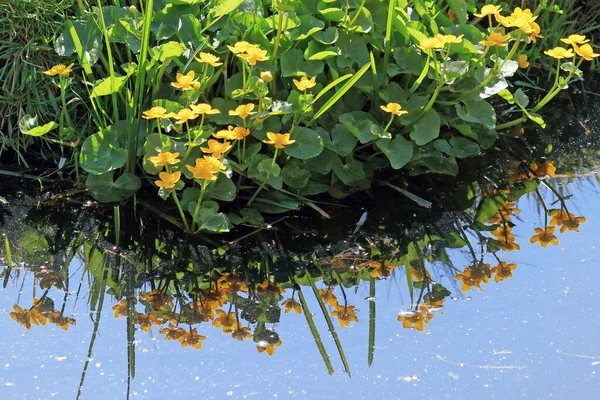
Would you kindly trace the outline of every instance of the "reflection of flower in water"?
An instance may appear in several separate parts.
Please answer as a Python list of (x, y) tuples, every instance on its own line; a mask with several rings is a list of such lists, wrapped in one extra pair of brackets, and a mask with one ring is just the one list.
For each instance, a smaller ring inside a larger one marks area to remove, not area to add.
[(256, 347), (259, 353), (261, 353), (265, 352), (270, 356), (274, 355), (275, 347), (280, 347), (282, 343), (281, 339), (280, 338), (274, 343), (268, 343), (265, 341), (261, 341)]
[(253, 336), (251, 332), (251, 328), (249, 327), (244, 327), (240, 325), (242, 324), (237, 324), (237, 328), (232, 332), (232, 337), (237, 340), (242, 341), (248, 338), (252, 338)]
[(64, 330), (67, 330), (70, 325), (76, 325), (76, 319), (69, 317), (64, 317), (60, 311), (54, 310), (44, 311), (45, 307), (44, 301), (40, 301), (37, 297), (34, 300), (34, 306), (29, 310), (24, 309), (16, 304), (13, 305), (14, 312), (9, 313), (9, 316), (23, 326), (27, 330), (31, 329), (31, 325), (40, 325), (44, 326), (48, 323), (58, 326)]
[(228, 334), (233, 331), (233, 327), (237, 322), (236, 313), (231, 312), (227, 313), (222, 310), (219, 309), (215, 310), (217, 314), (217, 318), (215, 318), (212, 324), (213, 327), (222, 327), (223, 334)]
[(499, 223), (503, 221), (508, 221), (513, 214), (520, 214), (521, 212), (520, 210), (515, 208), (517, 203), (507, 201), (488, 221), (488, 223), (493, 224)]
[(119, 303), (113, 306), (112, 309), (115, 311), (114, 315), (116, 319), (117, 318), (123, 316), (127, 316), (127, 301), (126, 299), (122, 299)]
[(28, 331), (31, 327), (31, 317), (28, 311), (24, 309), (23, 309), (16, 304), (13, 305), (14, 312), (9, 313), (9, 316), (14, 320), (21, 324)]
[(257, 293), (262, 294), (279, 294), (283, 295), (286, 291), (282, 288), (278, 286), (279, 285), (275, 282), (271, 282), (267, 283), (261, 283), (257, 285), (257, 290), (256, 288)]
[(183, 307), (182, 313), (185, 318), (186, 323), (190, 324), (213, 321), (214, 317), (214, 312), (212, 308), (206, 305), (200, 301), (191, 302)]
[(196, 328), (192, 328), (189, 332), (185, 332), (178, 340), (180, 341), (182, 347), (190, 346), (196, 349), (200, 349), (202, 346), (202, 341), (206, 339), (207, 337), (198, 334)]
[(41, 278), (40, 285), (40, 289), (48, 289), (53, 286), (60, 290), (64, 289), (63, 282), (63, 277), (60, 272), (47, 269), (43, 266), (42, 269), (35, 276)]
[(537, 243), (539, 242), (541, 246), (545, 248), (550, 244), (555, 245), (559, 245), (560, 243), (558, 239), (554, 234), (555, 226), (549, 226), (544, 229), (540, 228), (535, 228), (535, 234), (530, 239), (530, 243)]
[(152, 312), (145, 313), (141, 313), (135, 312), (134, 317), (135, 324), (139, 324), (141, 329), (145, 332), (150, 332), (153, 325), (161, 325), (165, 322), (157, 318), (157, 316)]
[(221, 306), (227, 302), (227, 298), (228, 290), (217, 282), (216, 281), (212, 288), (208, 291), (204, 292), (204, 298), (203, 302), (205, 306), (209, 307), (214, 310)]
[(247, 292), (248, 290), (247, 286), (242, 282), (240, 277), (238, 274), (225, 272), (218, 280), (218, 283), (230, 294), (241, 292)]
[(170, 324), (170, 325), (160, 330), (159, 331), (160, 334), (164, 334), (166, 340), (178, 340), (186, 335), (187, 332), (184, 329)]
[(153, 289), (150, 293), (146, 293), (140, 294), (140, 301), (145, 304), (152, 306), (155, 310), (162, 310), (168, 305), (172, 310), (173, 304), (171, 297), (167, 294), (163, 293), (158, 289)]
[(512, 271), (517, 268), (517, 264), (507, 264), (503, 261), (499, 261), (501, 262), (496, 266), (491, 269), (491, 273), (495, 274), (494, 278), (495, 282), (499, 282), (507, 278), (512, 278)]
[(338, 318), (339, 323), (342, 328), (345, 328), (349, 326), (350, 322), (358, 322), (358, 320), (354, 308), (356, 307), (349, 305), (345, 306), (337, 305), (336, 309), (332, 310), (331, 315)]
[(61, 315), (60, 311), (56, 310), (55, 311), (49, 312), (48, 315), (48, 320), (49, 322), (58, 326), (62, 329), (66, 331), (69, 327), (71, 325), (75, 326), (76, 325), (76, 321), (74, 318), (61, 316)]
[(282, 305), (283, 305), (285, 309), (285, 313), (288, 313), (293, 310), (295, 313), (300, 314), (302, 313), (302, 309), (301, 304), (293, 299), (288, 299), (284, 301), (283, 301)]
[(329, 287), (325, 289), (321, 289), (320, 292), (319, 290), (320, 296), (324, 302), (328, 304), (332, 307), (337, 307), (338, 305), (338, 300), (334, 293), (333, 292), (333, 287)]
[(430, 280), (432, 278), (431, 277), (430, 273), (422, 266), (418, 267), (414, 267), (410, 266), (410, 271), (411, 279), (414, 281), (418, 281), (416, 282), (424, 281), (426, 276)]
[(474, 285), (479, 290), (481, 290), (481, 283), (488, 283), (491, 276), (490, 264), (478, 263), (476, 265), (470, 266), (466, 268), (462, 273), (456, 275), (455, 278), (457, 280), (461, 280), (462, 282), (461, 290), (464, 292), (468, 292)]
[(395, 269), (399, 266), (389, 263), (388, 261), (379, 262), (381, 261), (373, 261), (368, 263), (368, 267), (371, 269), (370, 274), (372, 278), (381, 277), (386, 277), (390, 276), (391, 270)]
[(417, 330), (422, 332), (424, 329), (424, 324), (429, 323), (434, 316), (433, 312), (430, 312), (426, 304), (421, 304), (418, 311), (413, 311), (405, 315), (399, 315), (397, 318), (398, 321), (401, 321), (404, 328), (413, 328)]
[(580, 224), (586, 222), (586, 217), (577, 217), (572, 213), (561, 210), (557, 210), (552, 216), (551, 220), (550, 225), (556, 226), (560, 226), (560, 232), (564, 233), (568, 230), (579, 231)]

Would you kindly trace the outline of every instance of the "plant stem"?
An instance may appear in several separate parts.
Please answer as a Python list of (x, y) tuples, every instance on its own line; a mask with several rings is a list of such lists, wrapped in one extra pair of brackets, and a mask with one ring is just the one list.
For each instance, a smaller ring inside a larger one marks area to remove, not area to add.
[(270, 173), (272, 169), (275, 164), (275, 161), (278, 154), (278, 148), (275, 148), (275, 151), (271, 165), (271, 169), (267, 172), (267, 174), (265, 178), (257, 190), (250, 199), (246, 205), (250, 206), (256, 197), (265, 186), (270, 176)]
[(197, 201), (193, 216), (192, 223), (192, 232), (195, 228), (195, 227), (197, 216), (201, 207), (201, 206), (208, 182), (208, 181), (204, 180), (201, 184), (201, 192)]
[(184, 225), (185, 229), (189, 231), (189, 227), (188, 223), (178, 198), (175, 190), (172, 190), (172, 195), (178, 209)]

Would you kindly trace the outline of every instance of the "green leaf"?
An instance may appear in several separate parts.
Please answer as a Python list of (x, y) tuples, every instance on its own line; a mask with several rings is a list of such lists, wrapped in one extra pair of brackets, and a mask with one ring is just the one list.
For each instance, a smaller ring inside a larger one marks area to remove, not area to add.
[(461, 24), (465, 24), (468, 20), (467, 6), (467, 2), (464, 0), (447, 0), (448, 4), (454, 13)]
[(214, 17), (217, 18), (231, 13), (237, 9), (245, 0), (216, 0), (214, 4), (210, 9)]
[(204, 203), (203, 201), (202, 206), (198, 216), (199, 224), (199, 229), (204, 231), (215, 232), (228, 232), (232, 225), (226, 215), (222, 213), (217, 213), (214, 209), (210, 208), (204, 208)]
[(36, 116), (33, 117), (27, 114), (19, 121), (19, 128), (22, 133), (31, 136), (37, 137), (41, 136), (58, 127), (60, 125), (55, 122), (50, 122), (45, 124), (41, 126), (38, 125), (38, 117)]
[(237, 189), (235, 185), (231, 179), (222, 174), (218, 178), (215, 183), (211, 184), (205, 195), (205, 199), (215, 199), (225, 201), (233, 201), (236, 197)]
[(89, 174), (86, 180), (86, 186), (89, 190), (91, 195), (98, 201), (104, 203), (116, 202), (124, 200), (134, 195), (141, 186), (141, 181), (139, 177), (129, 172), (124, 172), (117, 180), (113, 182), (114, 170), (100, 175)]
[(298, 49), (290, 49), (281, 57), (281, 72), (283, 77), (302, 76), (315, 77), (322, 73), (324, 65), (321, 61), (305, 61), (302, 51)]
[(127, 161), (128, 157), (128, 150), (117, 147), (115, 142), (112, 137), (111, 127), (88, 137), (84, 142), (81, 149), (80, 158), (80, 164), (83, 169), (90, 174), (95, 175), (101, 175), (119, 168), (123, 167)]
[(324, 147), (323, 141), (317, 132), (311, 129), (303, 127), (297, 127), (293, 133), (292, 139), (296, 142), (285, 147), (284, 152), (288, 155), (295, 158), (304, 160), (316, 157), (323, 151)]
[(491, 197), (485, 198), (480, 202), (477, 212), (475, 220), (478, 222), (485, 223), (505, 204), (505, 199), (501, 196), (495, 196)]
[(455, 105), (458, 116), (464, 121), (483, 124), (490, 129), (494, 129), (496, 122), (496, 116), (494, 108), (487, 102), (483, 100), (471, 97), (463, 101), (464, 106), (459, 104)]
[(357, 140), (355, 136), (342, 124), (337, 123), (331, 132), (331, 138), (325, 131), (322, 136), (324, 140), (325, 147), (335, 152), (341, 156), (346, 156), (350, 154), (356, 146)]
[(302, 168), (300, 164), (296, 162), (285, 166), (281, 172), (281, 176), (285, 184), (291, 187), (296, 188), (303, 188), (307, 184), (311, 174), (309, 170)]
[(94, 20), (95, 14), (93, 13), (87, 16), (85, 20), (73, 21), (75, 22), (68, 21), (65, 29), (55, 42), (55, 50), (57, 54), (64, 57), (68, 57), (77, 52), (80, 62), (84, 64), (84, 68), (94, 65), (98, 60), (102, 52), (103, 45), (102, 34), (96, 21)]
[(265, 176), (269, 175), (270, 176), (275, 176), (275, 177), (280, 175), (281, 169), (277, 163), (273, 163), (273, 159), (266, 159), (258, 163), (257, 169), (259, 173), (261, 173)]
[(398, 136), (392, 140), (388, 139), (381, 139), (375, 143), (379, 147), (389, 160), (393, 169), (400, 169), (406, 165), (411, 159), (413, 155), (413, 142), (408, 140), (401, 136)]
[(377, 122), (377, 121), (373, 115), (362, 111), (356, 111), (344, 114), (339, 117), (339, 120), (346, 129), (359, 140), (362, 145), (380, 139), (383, 129)]
[(180, 57), (184, 53), (185, 47), (181, 42), (170, 41), (159, 46), (152, 48), (150, 52), (152, 57), (162, 62), (166, 61), (167, 59)]
[(347, 157), (345, 165), (339, 158), (333, 162), (333, 170), (336, 176), (346, 185), (350, 185), (359, 181), (365, 179), (366, 176), (363, 167), (363, 163), (351, 157)]
[(431, 109), (423, 116), (421, 120), (414, 125), (413, 129), (410, 134), (411, 139), (414, 140), (417, 145), (423, 145), (428, 143), (438, 137), (440, 132), (441, 120), (437, 112), (433, 109)]
[(114, 87), (110, 77), (105, 78), (95, 82), (94, 88), (90, 96), (92, 98), (109, 95), (113, 93), (118, 93), (121, 89), (127, 80), (129, 76), (114, 76)]
[(480, 153), (480, 148), (478, 144), (466, 138), (462, 137), (454, 137), (449, 140), (449, 144), (451, 147), (447, 154), (457, 158), (464, 158), (474, 156)]
[(508, 201), (513, 202), (518, 200), (524, 195), (533, 191), (537, 188), (539, 184), (537, 180), (527, 180), (527, 181), (519, 183), (513, 185), (507, 199)]

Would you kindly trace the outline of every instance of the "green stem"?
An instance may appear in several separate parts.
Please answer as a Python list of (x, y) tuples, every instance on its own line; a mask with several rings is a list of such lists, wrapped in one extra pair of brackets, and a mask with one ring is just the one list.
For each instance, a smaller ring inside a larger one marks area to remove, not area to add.
[(201, 192), (197, 201), (193, 216), (192, 223), (192, 230), (196, 229), (195, 228), (196, 220), (201, 207), (201, 206), (208, 182), (208, 181), (203, 180), (201, 184)]
[[(265, 178), (257, 190), (250, 199), (247, 205), (250, 206), (260, 192), (265, 186), (270, 176), (270, 171), (269, 169)], [(277, 157), (278, 153), (278, 148), (275, 148), (275, 152), (273, 158), (271, 166), (271, 171), (275, 163), (275, 161)]]
[[(539, 102), (537, 106), (532, 109), (531, 112), (536, 112), (542, 108), (558, 94), (562, 89), (559, 85), (557, 78), (556, 83), (546, 96)], [(568, 83), (577, 69), (578, 69), (582, 62), (583, 58), (576, 64), (578, 65), (573, 64), (570, 72), (565, 81), (568, 85)], [(557, 77), (558, 79), (558, 72)]]
[(179, 211), (181, 217), (184, 225), (185, 229), (189, 231), (189, 226), (181, 205), (174, 189), (172, 191), (173, 198)]
[(362, 0), (362, 1), (359, 7), (358, 8), (356, 13), (352, 20), (350, 22), (348, 27), (351, 27), (355, 23), (359, 16), (363, 8), (366, 1), (367, 0)]

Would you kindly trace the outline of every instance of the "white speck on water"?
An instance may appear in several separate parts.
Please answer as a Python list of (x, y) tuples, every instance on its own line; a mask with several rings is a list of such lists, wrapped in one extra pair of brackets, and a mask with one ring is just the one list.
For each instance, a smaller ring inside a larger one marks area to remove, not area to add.
[(233, 391), (230, 391), (226, 393), (228, 396), (233, 396)]
[(5, 385), (5, 386), (10, 387), (14, 386), (15, 384), (11, 382), (7, 382)]
[(65, 356), (55, 356), (54, 359), (58, 361), (62, 361), (67, 360), (67, 357)]
[(449, 372), (448, 375), (451, 379), (456, 380), (460, 379), (458, 375), (453, 373), (454, 372)]
[(101, 367), (102, 364), (98, 362), (99, 363), (94, 364), (96, 365), (94, 366), (98, 368)]

